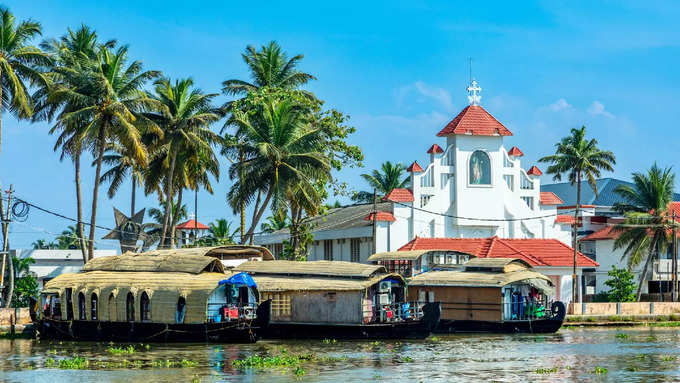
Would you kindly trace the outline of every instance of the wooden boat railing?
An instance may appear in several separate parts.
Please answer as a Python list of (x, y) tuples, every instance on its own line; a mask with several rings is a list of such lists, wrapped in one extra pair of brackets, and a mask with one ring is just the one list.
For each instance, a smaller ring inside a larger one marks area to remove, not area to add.
[(422, 302), (399, 302), (385, 305), (376, 305), (368, 307), (364, 306), (363, 314), (364, 324), (385, 323), (401, 322), (410, 321), (418, 321), (422, 319), (423, 315), (422, 307), (426, 304)]
[(248, 321), (256, 319), (256, 315), (258, 304), (254, 303), (240, 304), (208, 303), (208, 312), (213, 313), (217, 312), (217, 315), (214, 314), (208, 317), (208, 323), (240, 321)]
[(557, 314), (552, 310), (553, 304), (553, 300), (537, 300), (525, 299), (507, 303), (503, 303), (502, 306), (503, 320), (532, 320), (551, 319)]

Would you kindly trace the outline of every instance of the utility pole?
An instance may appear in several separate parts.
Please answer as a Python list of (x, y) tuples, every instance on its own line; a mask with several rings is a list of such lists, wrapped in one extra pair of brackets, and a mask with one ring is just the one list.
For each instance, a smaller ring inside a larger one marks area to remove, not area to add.
[(373, 214), (372, 235), (373, 239), (372, 246), (372, 254), (375, 254), (377, 245), (376, 238), (376, 234), (377, 212), (377, 205), (376, 190), (374, 187), (373, 200)]
[(672, 258), (672, 274), (671, 278), (672, 284), (671, 288), (672, 298), (671, 296), (673, 302), (677, 301), (678, 293), (678, 281), (677, 277), (678, 259), (677, 237), (676, 230), (676, 220), (675, 209), (672, 212), (672, 249), (673, 253)]
[[(5, 282), (4, 277), (7, 266), (9, 266), (10, 272), (10, 284), (13, 284), (13, 266), (10, 259), (7, 263), (8, 258), (9, 240), (8, 238), (9, 224), (11, 220), (11, 208), (13, 189), (13, 185), (10, 183), (10, 189), (6, 191), (7, 195), (7, 202), (6, 209), (3, 209), (3, 203), (0, 197), (0, 218), (2, 222), (3, 243), (2, 250), (2, 267), (0, 270), (0, 295), (0, 299), (5, 292)], [(7, 301), (2, 302), (3, 307), (6, 307), (11, 300), (11, 291), (14, 287), (10, 285), (10, 292), (7, 297)]]

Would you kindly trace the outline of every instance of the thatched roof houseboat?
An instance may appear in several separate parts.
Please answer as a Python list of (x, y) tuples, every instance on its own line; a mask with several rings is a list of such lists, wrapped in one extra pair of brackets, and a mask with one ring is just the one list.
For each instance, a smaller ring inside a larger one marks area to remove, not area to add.
[[(199, 251), (160, 251), (138, 254), (132, 253), (94, 259), (88, 262), (80, 273), (62, 274), (47, 283), (41, 295), (38, 309), (39, 327), (43, 336), (69, 339), (128, 340), (150, 341), (155, 340), (173, 340), (254, 341), (256, 331), (268, 318), (268, 306), (258, 310), (259, 292), (249, 275), (225, 271), (222, 262)], [(206, 252), (216, 252), (215, 248)]]
[(263, 336), (267, 337), (322, 338), (351, 338), (426, 337), (439, 318), (439, 305), (435, 304), (424, 306), (406, 302), (406, 285), (403, 277), (395, 273), (387, 273), (383, 266), (361, 264), (352, 262), (326, 261), (298, 262), (292, 261), (245, 262), (233, 270), (250, 273), (257, 284), (263, 300), (271, 300), (270, 324)]
[(561, 325), (565, 315), (563, 302), (552, 302), (548, 299), (554, 295), (554, 287), (552, 279), (540, 273), (533, 271), (531, 265), (521, 259), (505, 258), (475, 258), (464, 264), (462, 271), (432, 271), (419, 274), (409, 279), (409, 296), (411, 300), (440, 302), (442, 307), (441, 320), (434, 332), (555, 332)]

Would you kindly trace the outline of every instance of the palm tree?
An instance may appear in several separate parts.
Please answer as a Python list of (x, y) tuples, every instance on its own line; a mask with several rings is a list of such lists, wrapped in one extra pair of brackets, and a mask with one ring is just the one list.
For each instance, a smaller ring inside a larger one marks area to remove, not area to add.
[(573, 258), (572, 291), (572, 301), (577, 302), (576, 286), (577, 282), (576, 271), (576, 265), (578, 242), (578, 221), (581, 202), (581, 183), (585, 179), (597, 196), (598, 192), (596, 180), (601, 174), (601, 170), (613, 171), (613, 166), (616, 162), (614, 154), (610, 151), (601, 150), (597, 146), (597, 140), (593, 139), (588, 140), (585, 136), (586, 132), (585, 125), (579, 129), (571, 128), (571, 135), (564, 137), (556, 145), (556, 154), (540, 158), (540, 162), (550, 163), (546, 173), (552, 174), (554, 180), (560, 181), (563, 173), (567, 175), (572, 185), (576, 185), (577, 191), (577, 199), (574, 213), (573, 236), (572, 240), (574, 253)]
[[(233, 118), (238, 127), (237, 136), (244, 137), (246, 161), (234, 163), (230, 168), (230, 177), (236, 180), (228, 193), (229, 201), (240, 195), (250, 196), (264, 194), (264, 200), (260, 206), (259, 197), (255, 204), (252, 221), (244, 240), (252, 236), (262, 215), (272, 200), (277, 208), (285, 206), (286, 195), (293, 185), (303, 194), (309, 197), (319, 192), (315, 187), (314, 181), (330, 174), (329, 158), (319, 150), (321, 142), (319, 130), (306, 125), (306, 115), (298, 110), (294, 102), (287, 99), (280, 100), (275, 97), (265, 97), (260, 105), (254, 106), (258, 110), (245, 112), (239, 109), (233, 110)], [(236, 177), (243, 173), (243, 178)]]
[[(166, 202), (164, 201), (160, 203), (160, 208), (152, 208), (148, 210), (147, 215), (154, 221), (152, 222), (143, 224), (142, 226), (149, 239), (145, 243), (145, 247), (161, 241), (162, 237), (162, 230), (164, 222), (166, 222), (165, 216), (166, 208)], [(180, 205), (172, 203), (170, 210), (169, 208), (172, 223), (177, 224), (179, 223), (187, 217), (187, 210), (186, 205)]]
[(93, 192), (88, 249), (88, 259), (93, 258), (98, 196), (104, 153), (110, 143), (117, 142), (128, 148), (131, 157), (139, 164), (145, 164), (147, 160), (147, 152), (138, 128), (142, 123), (150, 130), (154, 128), (153, 124), (136, 113), (143, 109), (148, 110), (158, 105), (140, 90), (145, 82), (159, 75), (157, 71), (143, 71), (141, 62), (135, 61), (127, 65), (127, 46), (122, 46), (116, 49), (114, 43), (99, 46), (96, 63), (75, 69), (63, 67), (55, 71), (64, 79), (64, 85), (51, 92), (49, 98), (63, 104), (76, 105), (73, 109), (63, 109), (57, 118), (58, 123), (67, 126), (74, 126), (86, 122), (82, 132), (78, 133), (77, 137), (86, 140), (92, 149), (96, 167)]
[[(33, 95), (36, 102), (34, 121), (41, 120), (51, 121), (60, 109), (66, 112), (77, 110), (79, 106), (77, 99), (71, 99), (61, 96), (69, 87), (67, 80), (70, 76), (60, 76), (59, 72), (74, 72), (84, 71), (96, 61), (98, 44), (96, 32), (84, 24), (74, 32), (70, 29), (59, 40), (53, 39), (44, 41), (41, 45), (42, 49), (50, 54), (53, 59), (53, 66), (46, 75), (48, 82)], [(83, 149), (87, 144), (83, 139), (83, 132), (88, 123), (86, 120), (65, 124), (60, 120), (51, 128), (50, 133), (59, 135), (53, 149), (61, 151), (60, 161), (67, 156), (71, 157), (74, 164), (77, 212), (77, 232), (84, 262), (88, 260), (84, 236), (81, 183), (80, 171), (81, 167), (81, 157)]]
[(210, 242), (214, 245), (219, 245), (230, 244), (234, 243), (234, 238), (240, 229), (233, 230), (230, 222), (225, 219), (217, 219), (216, 221), (209, 224), (209, 229), (208, 238)]
[[(224, 81), (222, 91), (224, 95), (245, 97), (249, 92), (254, 92), (264, 88), (296, 89), (310, 81), (316, 79), (313, 75), (297, 70), (297, 66), (304, 57), (301, 53), (289, 59), (287, 55), (275, 41), (271, 41), (270, 43), (261, 47), (259, 51), (253, 45), (247, 46), (242, 58), (249, 69), (251, 81), (233, 79)], [(246, 160), (244, 150), (245, 145), (243, 137), (237, 135), (227, 138), (224, 153), (230, 161), (242, 163)], [(246, 228), (245, 209), (246, 205), (252, 202), (252, 197), (243, 193), (233, 193), (230, 199), (230, 203), (234, 211), (239, 210), (240, 216), (241, 242), (245, 242), (245, 232)], [(237, 126), (230, 118), (226, 123), (221, 132), (222, 134), (230, 126)], [(224, 105), (225, 112), (231, 112), (232, 101)], [(238, 178), (243, 181), (244, 173), (238, 173)], [(309, 97), (313, 97), (312, 93), (305, 92)], [(258, 203), (260, 195), (258, 194)]]
[[(394, 188), (403, 188), (407, 186), (409, 182), (409, 177), (404, 175), (406, 168), (400, 163), (393, 164), (388, 160), (381, 165), (381, 170), (375, 169), (369, 174), (361, 174), (361, 176), (378, 194), (383, 196), (389, 194)], [(354, 200), (364, 202), (373, 202), (373, 192), (365, 191), (359, 191), (353, 198)]]
[(76, 227), (70, 224), (60, 235), (56, 237), (57, 245), (58, 249), (80, 249), (80, 242), (78, 236)]
[(649, 264), (654, 255), (665, 253), (671, 244), (671, 238), (670, 233), (674, 224), (669, 213), (669, 206), (673, 199), (674, 182), (675, 178), (671, 168), (660, 169), (655, 163), (645, 174), (636, 172), (632, 175), (634, 186), (620, 185), (614, 190), (625, 202), (616, 204), (615, 208), (625, 216), (624, 222), (614, 227), (614, 231), (619, 233), (619, 237), (615, 240), (614, 249), (625, 248), (624, 255), (629, 270), (637, 266), (644, 261), (644, 266), (640, 278), (637, 293), (637, 300), (640, 300), (642, 289), (648, 270)]
[[(166, 172), (164, 176), (165, 201), (172, 201), (175, 193), (174, 189), (178, 159), (178, 153), (186, 152), (201, 153), (212, 153), (214, 146), (222, 142), (221, 137), (210, 130), (210, 124), (221, 118), (218, 110), (212, 107), (211, 101), (217, 94), (204, 94), (200, 89), (194, 88), (194, 84), (191, 78), (177, 80), (173, 83), (166, 77), (155, 82), (155, 92), (149, 96), (163, 106), (162, 113), (148, 113), (148, 117), (162, 128), (164, 137), (156, 154), (162, 161), (163, 166)], [(166, 203), (162, 231), (161, 246), (164, 246), (169, 233), (170, 205)], [(159, 174), (153, 174), (149, 176), (154, 179), (147, 187), (147, 189), (153, 185), (159, 185), (161, 179)]]
[(42, 34), (40, 23), (30, 20), (21, 21), (17, 25), (15, 16), (6, 8), (2, 7), (0, 13), (0, 98), (2, 102), (0, 106), (0, 149), (2, 141), (2, 113), (7, 110), (21, 118), (29, 118), (32, 114), (32, 100), (28, 92), (28, 86), (44, 84), (44, 77), (37, 68), (48, 65), (50, 61), (49, 56), (36, 47), (29, 45), (31, 39)]
[(275, 213), (266, 218), (265, 222), (261, 223), (261, 231), (265, 233), (270, 233), (287, 228), (290, 225), (289, 218), (287, 215), (287, 211), (283, 209), (280, 209), (273, 212)]
[(45, 249), (51, 249), (56, 248), (59, 246), (53, 242), (47, 242), (47, 240), (43, 239), (38, 239), (31, 244), (32, 248), (36, 250)]

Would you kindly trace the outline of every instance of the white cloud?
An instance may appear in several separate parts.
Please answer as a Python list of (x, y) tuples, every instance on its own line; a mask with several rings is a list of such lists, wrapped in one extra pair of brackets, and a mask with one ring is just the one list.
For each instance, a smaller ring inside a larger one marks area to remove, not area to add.
[(548, 106), (549, 109), (556, 112), (559, 111), (574, 108), (563, 98), (561, 98), (556, 101)]
[(421, 103), (431, 103), (432, 109), (441, 109), (447, 112), (452, 112), (455, 110), (450, 92), (443, 88), (431, 86), (421, 81), (417, 81), (413, 83), (398, 89), (396, 93), (398, 105), (403, 105), (407, 97), (411, 98), (409, 102), (415, 101)]
[(596, 116), (601, 115), (610, 118), (614, 118), (615, 116), (611, 113), (605, 109), (605, 107), (602, 103), (598, 101), (594, 101), (589, 107), (587, 111), (590, 115)]

